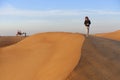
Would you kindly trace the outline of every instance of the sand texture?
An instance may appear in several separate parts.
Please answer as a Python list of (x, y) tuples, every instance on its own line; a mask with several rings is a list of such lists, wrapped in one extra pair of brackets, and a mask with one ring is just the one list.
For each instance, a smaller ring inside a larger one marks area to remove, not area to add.
[(84, 36), (80, 35), (82, 34), (72, 33), (56, 32), (50, 33), (44, 33), (38, 34), (28, 37), (21, 41), (17, 43), (10, 46), (0, 48), (0, 80), (65, 80), (70, 73), (71, 73), (78, 63), (80, 59), (81, 54), (81, 50), (84, 39)]
[(117, 41), (104, 38), (90, 36), (90, 37), (85, 39), (82, 49), (81, 53), (81, 55), (82, 53), (81, 58), (77, 66), (69, 76), (67, 80), (120, 80), (120, 41)]
[[(90, 36), (84, 39), (84, 38), (81, 34), (63, 33), (46, 33), (44, 34), (39, 34), (28, 37), (22, 41), (16, 44), (10, 45), (12, 46), (4, 47), (2, 46), (0, 50), (0, 80), (120, 80), (120, 45), (119, 36), (118, 39), (117, 40), (113, 39), (114, 37), (107, 38), (103, 37)], [(119, 35), (119, 30), (117, 33), (112, 31), (111, 35), (115, 36)], [(17, 40), (16, 39), (12, 40), (11, 41), (11, 42), (15, 40)], [(114, 35), (112, 33), (116, 33)], [(5, 44), (5, 42), (2, 43)], [(7, 38), (8, 39), (11, 37)]]

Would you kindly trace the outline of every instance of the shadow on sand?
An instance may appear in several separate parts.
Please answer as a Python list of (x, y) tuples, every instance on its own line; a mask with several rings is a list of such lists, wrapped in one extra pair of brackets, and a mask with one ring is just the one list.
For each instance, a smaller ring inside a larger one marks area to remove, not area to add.
[(119, 64), (120, 58), (120, 41), (118, 41), (102, 38), (90, 36), (86, 38), (83, 45), (81, 54), (81, 58), (78, 64), (74, 70), (73, 71), (68, 78), (68, 80), (120, 80), (120, 62)]

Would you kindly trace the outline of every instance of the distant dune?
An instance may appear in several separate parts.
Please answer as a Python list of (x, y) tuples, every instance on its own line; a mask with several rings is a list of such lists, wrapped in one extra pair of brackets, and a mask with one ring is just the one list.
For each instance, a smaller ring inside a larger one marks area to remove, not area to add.
[(0, 36), (0, 47), (3, 47), (11, 45), (16, 43), (24, 39), (26, 37), (18, 36)]
[(49, 33), (44, 33), (38, 34), (28, 37), (21, 41), (17, 43), (10, 46), (0, 48), (0, 80), (65, 80), (69, 74), (70, 74), (78, 63), (80, 59), (81, 54), (81, 50), (84, 39), (84, 36), (80, 34), (74, 33), (55, 32), (51, 32)]
[(119, 40), (120, 42), (120, 30), (117, 31), (108, 33), (106, 33), (96, 34), (96, 36), (97, 36), (110, 39), (117, 40)]

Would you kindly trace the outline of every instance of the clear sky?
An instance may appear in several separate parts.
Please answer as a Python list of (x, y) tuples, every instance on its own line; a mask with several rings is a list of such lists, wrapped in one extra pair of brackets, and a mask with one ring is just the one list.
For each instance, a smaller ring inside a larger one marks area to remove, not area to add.
[(120, 30), (120, 0), (0, 0), (0, 35), (15, 35), (18, 29), (29, 34), (33, 34), (41, 32), (49, 32), (54, 31), (54, 32), (58, 31), (71, 32), (77, 32), (84, 33), (86, 32), (84, 24), (84, 17), (88, 15), (92, 23), (90, 32), (93, 34), (94, 33), (110, 32), (111, 31)]

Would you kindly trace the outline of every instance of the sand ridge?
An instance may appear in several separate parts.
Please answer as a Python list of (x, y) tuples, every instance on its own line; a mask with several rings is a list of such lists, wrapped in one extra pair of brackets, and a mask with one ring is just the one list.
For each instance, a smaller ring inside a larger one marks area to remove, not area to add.
[(11, 45), (16, 43), (24, 39), (26, 37), (20, 36), (0, 36), (0, 47), (3, 47)]
[(96, 36), (106, 38), (116, 40), (120, 41), (120, 30), (112, 32), (109, 33), (106, 33), (96, 34)]
[(75, 69), (73, 71), (69, 76), (67, 80), (120, 80), (120, 61), (119, 63), (120, 59), (120, 41), (117, 41), (109, 39), (99, 37), (89, 36), (89, 37), (85, 39), (82, 49), (81, 53), (81, 55), (82, 53), (81, 58)]
[[(68, 76), (66, 80), (120, 80), (119, 72), (120, 70), (120, 62), (119, 64), (120, 58), (120, 53), (119, 55), (120, 49), (120, 42), (115, 40), (108, 39), (101, 37), (91, 36), (87, 37), (82, 45), (82, 50), (81, 47), (77, 47), (80, 49), (75, 48), (77, 49), (74, 52), (73, 49), (69, 48), (67, 49), (72, 49), (67, 51), (66, 47), (69, 47), (67, 46), (63, 47), (62, 41), (69, 42), (69, 41), (68, 37), (73, 39), (77, 39), (77, 36), (83, 36), (80, 34), (69, 35), (73, 33), (61, 33), (65, 35), (64, 36), (59, 34), (62, 34), (60, 33), (53, 35), (53, 33), (44, 33), (35, 35), (31, 36), (16, 44), (6, 47), (7, 48), (3, 47), (0, 50), (0, 71), (1, 71), (0, 75), (0, 80), (21, 80), (19, 79), (26, 80), (38, 80), (45, 79), (45, 77), (47, 77), (46, 79), (49, 80), (55, 80), (55, 75), (57, 79), (64, 80), (66, 79), (62, 79), (66, 77), (66, 75), (61, 73), (63, 70), (66, 74), (69, 72), (71, 72), (69, 76)], [(77, 55), (79, 54), (76, 54), (77, 50), (80, 50), (80, 52), (81, 59), (80, 60), (77, 56), (75, 60), (73, 58), (73, 54)], [(65, 54), (62, 52), (60, 47), (65, 48), (65, 51), (67, 53), (72, 54), (70, 55)], [(74, 69), (70, 69), (72, 64), (72, 66), (73, 66), (77, 65)], [(53, 41), (53, 37), (56, 36), (60, 36), (55, 39)], [(37, 46), (38, 46), (40, 50), (36, 49), (32, 50)], [(4, 52), (6, 49), (12, 51), (8, 51), (8, 53)], [(69, 60), (70, 59), (74, 60), (77, 62), (73, 64), (74, 61)], [(78, 59), (79, 59), (79, 62), (78, 64), (76, 59)], [(69, 61), (69, 62), (68, 66), (65, 62), (67, 62)], [(23, 52), (19, 52), (24, 49), (24, 53)], [(58, 46), (58, 44), (61, 44), (61, 46)], [(56, 55), (56, 53), (59, 53), (59, 55)], [(53, 61), (55, 64), (51, 64)], [(41, 53), (45, 53), (46, 54), (41, 54)], [(59, 62), (59, 65), (55, 65), (56, 64), (58, 64)], [(60, 66), (60, 69), (57, 67)], [(40, 48), (40, 44), (42, 45)], [(54, 65), (55, 66), (55, 67), (53, 70)], [(71, 43), (70, 47), (72, 45)], [(53, 75), (52, 76), (52, 77), (49, 76)], [(70, 36), (75, 36), (73, 37)], [(35, 43), (40, 43), (38, 44)], [(15, 49), (13, 50), (10, 49)], [(68, 69), (65, 68), (70, 68)], [(45, 72), (50, 72), (48, 73)], [(57, 73), (60, 72), (59, 74)]]
[(44, 33), (38, 34), (28, 37), (25, 39), (16, 44), (6, 47), (2, 48), (0, 54), (0, 65), (1, 63), (0, 70), (0, 80), (65, 80), (68, 75), (70, 74), (77, 64), (80, 58), (81, 52), (81, 48), (84, 40), (84, 36), (80, 34), (76, 33), (55, 32), (50, 32), (48, 33)]

